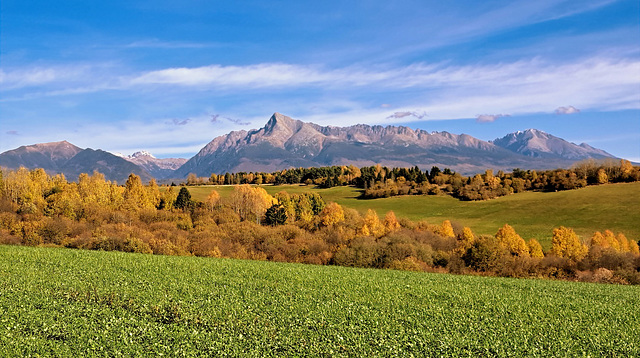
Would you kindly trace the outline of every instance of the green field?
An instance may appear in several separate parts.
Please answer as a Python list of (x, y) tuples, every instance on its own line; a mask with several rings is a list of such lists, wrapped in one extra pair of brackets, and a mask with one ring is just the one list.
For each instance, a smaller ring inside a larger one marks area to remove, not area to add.
[[(405, 196), (368, 200), (358, 199), (359, 190), (351, 187), (338, 187), (327, 189), (314, 189), (308, 186), (262, 186), (271, 194), (284, 190), (290, 192), (299, 192), (312, 190), (319, 193), (326, 201), (334, 201), (346, 207), (354, 208), (362, 212), (370, 208), (376, 210), (381, 217), (389, 210), (393, 210), (398, 217), (404, 217), (414, 220), (425, 220), (432, 223), (439, 223), (446, 219), (471, 227), (476, 234), (494, 235), (500, 227), (507, 223), (514, 227), (518, 233), (526, 239), (536, 238), (545, 246), (549, 246), (553, 228), (561, 226), (571, 227), (581, 236), (590, 237), (594, 231), (610, 230), (625, 233), (629, 239), (640, 240), (640, 183), (593, 186), (577, 190), (547, 193), (539, 192), (527, 192), (485, 201), (464, 202), (448, 196)], [(232, 191), (232, 186), (203, 186), (189, 188), (194, 198), (203, 201), (211, 190), (215, 189), (224, 197)]]
[(528, 279), (493, 278), (221, 259), (162, 256), (78, 250), (0, 246), (0, 356), (197, 356), (485, 356), (640, 356), (640, 309), (640, 287)]

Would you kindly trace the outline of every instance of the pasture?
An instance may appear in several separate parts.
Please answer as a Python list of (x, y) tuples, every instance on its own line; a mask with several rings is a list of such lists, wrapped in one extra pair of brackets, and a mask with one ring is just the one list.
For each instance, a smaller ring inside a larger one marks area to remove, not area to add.
[(11, 246), (0, 246), (0, 356), (273, 356), (627, 356), (639, 356), (640, 287), (529, 279), (491, 278), (455, 275), (190, 257), (175, 257), (111, 252)]
[[(272, 195), (280, 191), (286, 191), (292, 193), (310, 191), (318, 192), (326, 202), (334, 201), (346, 207), (353, 208), (363, 213), (368, 209), (374, 209), (381, 218), (390, 210), (394, 211), (398, 217), (405, 217), (414, 221), (425, 220), (431, 223), (439, 223), (447, 219), (469, 227), (477, 234), (493, 235), (506, 223), (514, 227), (525, 240), (536, 238), (545, 248), (549, 248), (553, 228), (561, 226), (572, 227), (582, 238), (588, 238), (596, 231), (610, 230), (624, 233), (629, 239), (640, 240), (640, 183), (623, 183), (587, 187), (582, 189), (557, 192), (528, 192), (515, 194), (486, 201), (461, 201), (449, 196), (401, 196), (369, 200), (357, 199), (360, 193), (358, 189), (351, 187), (337, 187), (326, 189), (318, 189), (306, 185), (261, 186)], [(227, 196), (233, 191), (233, 186), (198, 186), (189, 188), (194, 199), (203, 201), (212, 189), (218, 191), (223, 198)]]

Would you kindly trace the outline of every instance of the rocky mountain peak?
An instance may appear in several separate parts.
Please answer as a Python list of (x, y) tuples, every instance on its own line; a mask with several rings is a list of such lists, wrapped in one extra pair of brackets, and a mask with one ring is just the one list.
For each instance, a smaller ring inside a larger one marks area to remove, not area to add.
[(528, 130), (511, 133), (501, 138), (495, 139), (492, 143), (503, 148), (531, 157), (549, 158), (553, 157), (574, 160), (578, 160), (590, 158), (605, 158), (614, 156), (601, 150), (596, 149), (586, 145), (577, 145), (537, 129), (526, 129)]
[(272, 116), (266, 124), (264, 128), (264, 135), (273, 134), (279, 132), (284, 132), (288, 134), (292, 134), (296, 132), (302, 126), (302, 122), (276, 112)]
[(130, 157), (133, 158), (137, 158), (144, 157), (157, 158), (150, 153), (150, 152), (144, 150), (133, 153)]

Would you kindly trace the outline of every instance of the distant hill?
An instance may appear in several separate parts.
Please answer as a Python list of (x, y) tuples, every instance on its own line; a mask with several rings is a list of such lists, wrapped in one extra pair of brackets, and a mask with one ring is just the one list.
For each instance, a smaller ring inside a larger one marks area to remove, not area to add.
[(69, 180), (76, 180), (80, 173), (92, 174), (96, 170), (105, 175), (105, 178), (123, 184), (131, 173), (139, 175), (144, 182), (152, 179), (152, 175), (139, 166), (113, 154), (100, 150), (82, 149), (66, 141), (62, 141), (20, 147), (0, 154), (0, 166), (12, 169), (16, 169), (22, 166), (30, 169), (41, 168), (52, 174), (61, 173)]
[(614, 157), (607, 153), (583, 144), (579, 146), (539, 131), (531, 130), (511, 134), (490, 143), (465, 134), (458, 135), (445, 132), (430, 132), (399, 126), (372, 126), (361, 124), (348, 127), (321, 126), (296, 120), (276, 112), (263, 127), (257, 130), (232, 132), (214, 139), (175, 172), (175, 177), (185, 177), (191, 172), (203, 177), (215, 173), (250, 171), (274, 171), (291, 167), (305, 167), (353, 164), (357, 166), (380, 164), (392, 167), (403, 167), (418, 166), (426, 170), (433, 166), (448, 167), (465, 175), (480, 172), (488, 168), (507, 170), (515, 168), (548, 169), (568, 166), (580, 159)]

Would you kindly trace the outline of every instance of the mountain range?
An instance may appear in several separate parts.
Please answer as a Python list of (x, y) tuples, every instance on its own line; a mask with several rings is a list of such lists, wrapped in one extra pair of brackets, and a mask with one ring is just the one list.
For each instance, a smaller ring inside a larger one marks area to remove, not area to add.
[(104, 174), (107, 179), (124, 182), (130, 172), (140, 175), (142, 179), (181, 179), (191, 173), (207, 177), (212, 173), (239, 172), (268, 172), (295, 167), (313, 167), (353, 164), (360, 167), (379, 163), (391, 167), (412, 167), (417, 165), (424, 170), (433, 166), (446, 167), (463, 174), (479, 173), (489, 168), (496, 170), (527, 169), (550, 169), (569, 166), (578, 160), (615, 158), (611, 154), (583, 143), (578, 145), (544, 132), (534, 129), (512, 133), (492, 141), (484, 141), (465, 134), (458, 135), (445, 132), (432, 132), (400, 126), (358, 125), (347, 127), (321, 126), (275, 113), (262, 129), (234, 131), (215, 138), (189, 160), (178, 158), (158, 159), (146, 151), (137, 152), (130, 156), (77, 147), (65, 141), (24, 146), (0, 154), (0, 166), (8, 168), (43, 168), (51, 173), (63, 173), (70, 179), (74, 179), (82, 172), (91, 173), (96, 170)]

